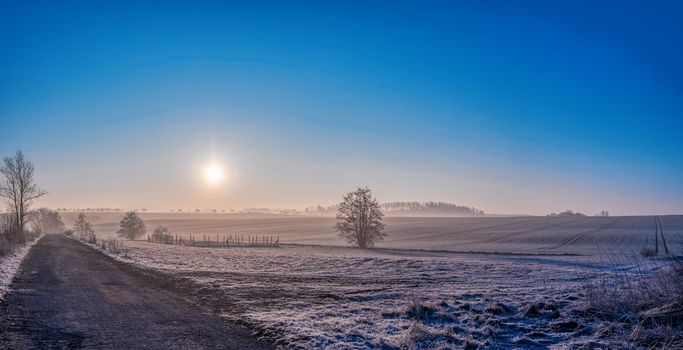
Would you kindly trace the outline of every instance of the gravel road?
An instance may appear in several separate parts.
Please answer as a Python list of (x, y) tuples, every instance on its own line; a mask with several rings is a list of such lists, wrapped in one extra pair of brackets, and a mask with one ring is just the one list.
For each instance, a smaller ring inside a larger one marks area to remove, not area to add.
[(258, 341), (250, 335), (247, 329), (207, 312), (188, 302), (169, 285), (163, 284), (163, 279), (149, 278), (148, 272), (143, 272), (129, 265), (118, 262), (95, 250), (61, 235), (47, 235), (37, 242), (23, 263), (8, 296), (0, 304), (0, 349), (50, 349), (54, 348), (131, 349), (270, 349), (271, 345)]

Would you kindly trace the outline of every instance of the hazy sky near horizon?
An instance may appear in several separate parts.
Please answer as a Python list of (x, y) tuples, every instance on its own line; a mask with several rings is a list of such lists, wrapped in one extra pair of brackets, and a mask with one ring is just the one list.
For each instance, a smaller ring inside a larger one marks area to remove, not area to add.
[[(232, 208), (257, 207), (294, 208), (339, 202), (341, 195), (359, 185), (369, 185), (381, 201), (408, 200), (439, 200), (477, 207), (487, 212), (544, 214), (569, 209), (592, 214), (604, 209), (614, 214), (683, 213), (683, 39), (682, 2), (673, 1), (514, 1), (270, 2), (96, 2), (91, 1), (45, 2), (14, 1), (0, 4), (0, 154), (7, 155), (20, 146), (36, 165), (39, 183), (51, 193), (39, 203), (50, 207), (195, 208)], [(212, 157), (226, 168), (225, 182), (209, 186), (201, 172)]]

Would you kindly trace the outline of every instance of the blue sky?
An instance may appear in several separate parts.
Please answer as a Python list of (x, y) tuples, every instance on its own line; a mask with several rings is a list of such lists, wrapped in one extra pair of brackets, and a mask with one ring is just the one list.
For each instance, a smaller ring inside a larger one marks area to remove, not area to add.
[[(112, 206), (130, 208), (239, 208), (251, 206), (293, 208), (337, 202), (343, 193), (359, 185), (369, 185), (381, 200), (444, 200), (478, 207), (488, 212), (543, 214), (568, 208), (592, 214), (605, 208), (615, 214), (681, 213), (683, 208), (683, 113), (683, 22), (680, 2), (574, 1), (497, 2), (493, 1), (286, 3), (156, 2), (117, 2), (3, 2), (0, 9), (0, 119), (0, 151), (5, 155), (20, 146), (37, 165), (40, 181), (50, 193), (42, 203), (54, 207)], [(207, 186), (200, 171), (212, 158), (224, 166), (228, 178), (219, 186)]]

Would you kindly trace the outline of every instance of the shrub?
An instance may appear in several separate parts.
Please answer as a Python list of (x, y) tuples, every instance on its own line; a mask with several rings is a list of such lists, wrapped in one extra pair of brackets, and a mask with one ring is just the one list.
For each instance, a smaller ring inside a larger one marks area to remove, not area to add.
[(106, 250), (114, 254), (119, 254), (123, 253), (127, 255), (127, 252), (124, 246), (124, 244), (122, 240), (118, 239), (113, 239), (111, 238), (101, 242), (101, 245), (102, 249)]
[(645, 258), (654, 257), (656, 254), (655, 250), (646, 247), (642, 249), (641, 248), (640, 255)]

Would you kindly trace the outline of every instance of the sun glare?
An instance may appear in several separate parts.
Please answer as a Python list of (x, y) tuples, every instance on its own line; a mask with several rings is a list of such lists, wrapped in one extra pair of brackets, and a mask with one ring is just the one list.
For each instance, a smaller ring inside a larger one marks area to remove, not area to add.
[(205, 176), (207, 181), (211, 184), (216, 184), (220, 182), (223, 178), (223, 170), (220, 165), (216, 164), (210, 164), (205, 170)]

